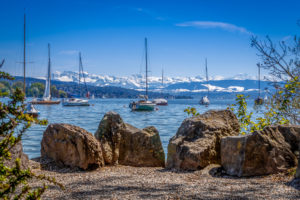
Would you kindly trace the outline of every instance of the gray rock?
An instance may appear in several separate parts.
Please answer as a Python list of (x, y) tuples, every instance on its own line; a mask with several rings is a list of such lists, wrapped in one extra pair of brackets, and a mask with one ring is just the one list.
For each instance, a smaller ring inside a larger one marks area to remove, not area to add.
[(118, 113), (112, 112), (107, 112), (104, 116), (100, 123), (98, 128), (94, 136), (100, 141), (102, 148), (105, 161), (106, 164), (114, 165), (118, 164), (141, 167), (161, 167), (165, 165), (165, 158), (163, 149), (159, 134), (155, 127), (147, 127), (142, 130), (132, 126), (130, 124), (124, 123), (122, 119)]
[(227, 137), (221, 139), (221, 163), (227, 174), (239, 176), (252, 176), (272, 174), (285, 170), (296, 165), (297, 161), (293, 149), (297, 146), (291, 138), (298, 137), (299, 132), (293, 130), (300, 130), (295, 126), (270, 126), (272, 127), (267, 127), (262, 131), (257, 131), (249, 135), (237, 137)]
[(168, 147), (167, 168), (173, 168), (187, 170), (198, 170), (203, 168), (213, 163), (220, 164), (220, 138), (227, 136), (239, 135), (239, 124), (237, 119), (235, 115), (229, 110), (222, 110), (218, 111), (212, 110), (201, 115), (185, 119), (178, 130), (175, 136), (170, 139)]
[(104, 161), (100, 144), (97, 140), (92, 134), (81, 128), (73, 125), (67, 124), (50, 124), (47, 128), (43, 135), (43, 138), (41, 144), (41, 156), (50, 158), (54, 160), (57, 164), (72, 167), (78, 167), (84, 169), (94, 169), (100, 167), (104, 165)]

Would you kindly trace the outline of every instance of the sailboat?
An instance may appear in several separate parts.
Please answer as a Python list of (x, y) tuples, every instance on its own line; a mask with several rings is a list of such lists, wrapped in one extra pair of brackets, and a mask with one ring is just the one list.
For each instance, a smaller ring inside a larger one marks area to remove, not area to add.
[(264, 99), (261, 97), (260, 96), (260, 65), (258, 65), (258, 90), (259, 94), (257, 98), (255, 100), (255, 105), (262, 105), (264, 103)]
[(41, 104), (45, 105), (58, 104), (60, 103), (60, 100), (52, 100), (51, 95), (51, 86), (50, 88), (51, 80), (51, 67), (50, 50), (50, 44), (48, 44), (48, 63), (47, 74), (45, 88), (44, 94), (42, 99), (35, 99), (30, 103), (35, 104)]
[[(157, 98), (159, 99), (154, 99), (153, 102), (154, 103), (157, 105), (164, 106), (168, 105), (168, 101), (166, 99), (162, 98)], [(162, 72), (162, 89), (163, 87), (164, 73), (163, 69)]]
[[(23, 40), (24, 38), (23, 45), (23, 71), (24, 75), (23, 84), (23, 89), (26, 99), (26, 16), (24, 13), (24, 35)], [(30, 115), (34, 117), (37, 117), (39, 115), (39, 111), (30, 103), (27, 103), (24, 113)], [(3, 62), (0, 64), (3, 65), (4, 61), (3, 59)]]
[(207, 107), (210, 103), (208, 96), (209, 95), (209, 91), (208, 78), (207, 62), (207, 59), (205, 59), (205, 65), (206, 75), (207, 89), (207, 95), (201, 98), (200, 102), (198, 102), (202, 105), (206, 105)]
[[(63, 100), (62, 105), (65, 106), (90, 106), (89, 101), (87, 99), (75, 98), (68, 98), (70, 99)], [(80, 97), (81, 95), (81, 89), (80, 84), (81, 74), (82, 74), (86, 91), (86, 97), (89, 98), (90, 94), (88, 90), (87, 85), (85, 79), (85, 77), (83, 73), (83, 68), (82, 63), (81, 54), (79, 51), (79, 76), (78, 85), (80, 92)]]
[(268, 100), (268, 95), (269, 91), (268, 88), (265, 88), (265, 91), (264, 102), (267, 102)]
[(155, 104), (150, 101), (148, 101), (148, 59), (147, 38), (145, 38), (145, 58), (146, 76), (146, 94), (144, 95), (140, 95), (141, 100), (140, 100), (136, 102), (134, 101), (129, 104), (129, 108), (130, 107), (132, 111), (153, 111), (155, 106)]

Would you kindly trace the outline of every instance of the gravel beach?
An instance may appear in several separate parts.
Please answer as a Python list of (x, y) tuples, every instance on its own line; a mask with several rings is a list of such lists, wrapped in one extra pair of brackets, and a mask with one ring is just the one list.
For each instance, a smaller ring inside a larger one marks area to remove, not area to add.
[[(38, 159), (30, 161), (31, 168), (37, 174), (45, 174), (51, 177), (55, 177), (57, 181), (61, 183), (65, 186), (65, 190), (61, 190), (56, 186), (50, 186), (41, 198), (46, 199), (300, 199), (300, 180), (293, 180), (293, 177), (285, 174), (280, 174), (260, 177), (240, 178), (223, 175), (218, 165), (211, 165), (204, 169), (199, 171), (187, 172), (166, 170), (165, 168), (117, 166), (108, 166), (92, 171), (82, 171), (77, 169), (59, 168), (51, 162)], [(42, 184), (41, 182), (33, 182), (33, 187)]]

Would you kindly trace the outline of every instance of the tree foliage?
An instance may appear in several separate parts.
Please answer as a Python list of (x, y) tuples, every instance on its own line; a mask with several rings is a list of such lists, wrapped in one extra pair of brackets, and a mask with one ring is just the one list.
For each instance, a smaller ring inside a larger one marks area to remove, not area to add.
[(265, 41), (261, 41), (256, 37), (252, 37), (251, 41), (251, 45), (258, 51), (258, 55), (261, 61), (258, 66), (266, 69), (273, 78), (269, 81), (272, 81), (275, 88), (276, 92), (272, 97), (271, 101), (267, 102), (269, 108), (288, 119), (291, 123), (298, 124), (300, 123), (300, 118), (299, 120), (300, 112), (300, 86), (299, 82), (300, 72), (300, 38), (296, 36), (294, 37), (292, 42), (281, 41), (276, 44), (267, 36)]
[(240, 133), (243, 135), (254, 132), (255, 131), (260, 131), (264, 129), (267, 126), (274, 124), (287, 124), (290, 122), (281, 113), (277, 112), (272, 108), (266, 107), (264, 114), (263, 112), (263, 117), (258, 117), (253, 120), (252, 115), (253, 117), (253, 112), (248, 112), (247, 98), (249, 97), (242, 94), (238, 94), (235, 101), (236, 103), (231, 105), (228, 109), (232, 110), (235, 114), (237, 117), (240, 124)]
[[(19, 158), (16, 159), (15, 164), (11, 167), (5, 165), (5, 162), (11, 159), (11, 155), (10, 151), (17, 143), (21, 142), (22, 136), (25, 131), (34, 123), (45, 125), (48, 122), (44, 120), (39, 120), (25, 113), (24, 94), (20, 88), (16, 86), (16, 88), (12, 95), (10, 95), (10, 100), (6, 103), (0, 102), (0, 172), (0, 199), (39, 199), (47, 187), (45, 184), (41, 187), (37, 187), (33, 188), (28, 184), (28, 180), (32, 179), (43, 180), (56, 184), (63, 188), (62, 185), (57, 183), (54, 179), (47, 177), (43, 175), (37, 175), (32, 172), (29, 168), (25, 170), (21, 169), (20, 162)], [(0, 71), (0, 78), (11, 80), (14, 79), (10, 75), (4, 72)], [(3, 96), (3, 94), (0, 90), (0, 96)]]

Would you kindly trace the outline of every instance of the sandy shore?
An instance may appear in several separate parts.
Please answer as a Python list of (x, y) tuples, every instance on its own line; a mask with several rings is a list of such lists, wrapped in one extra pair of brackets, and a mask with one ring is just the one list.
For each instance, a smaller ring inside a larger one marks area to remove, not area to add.
[[(41, 168), (39, 162), (30, 161), (34, 172), (38, 174), (45, 174), (52, 177), (55, 177), (57, 181), (65, 185), (66, 189), (64, 191), (55, 186), (50, 186), (43, 196), (43, 199), (300, 199), (300, 180), (293, 180), (293, 177), (285, 174), (272, 175), (263, 177), (241, 178), (226, 176), (221, 173), (217, 165), (212, 165), (200, 171), (188, 172), (183, 172), (167, 170), (162, 168), (140, 168), (124, 166), (109, 166), (93, 171), (84, 171), (73, 169), (63, 168), (59, 168), (51, 163), (42, 162)], [(42, 184), (34, 182), (33, 184), (36, 185)]]

